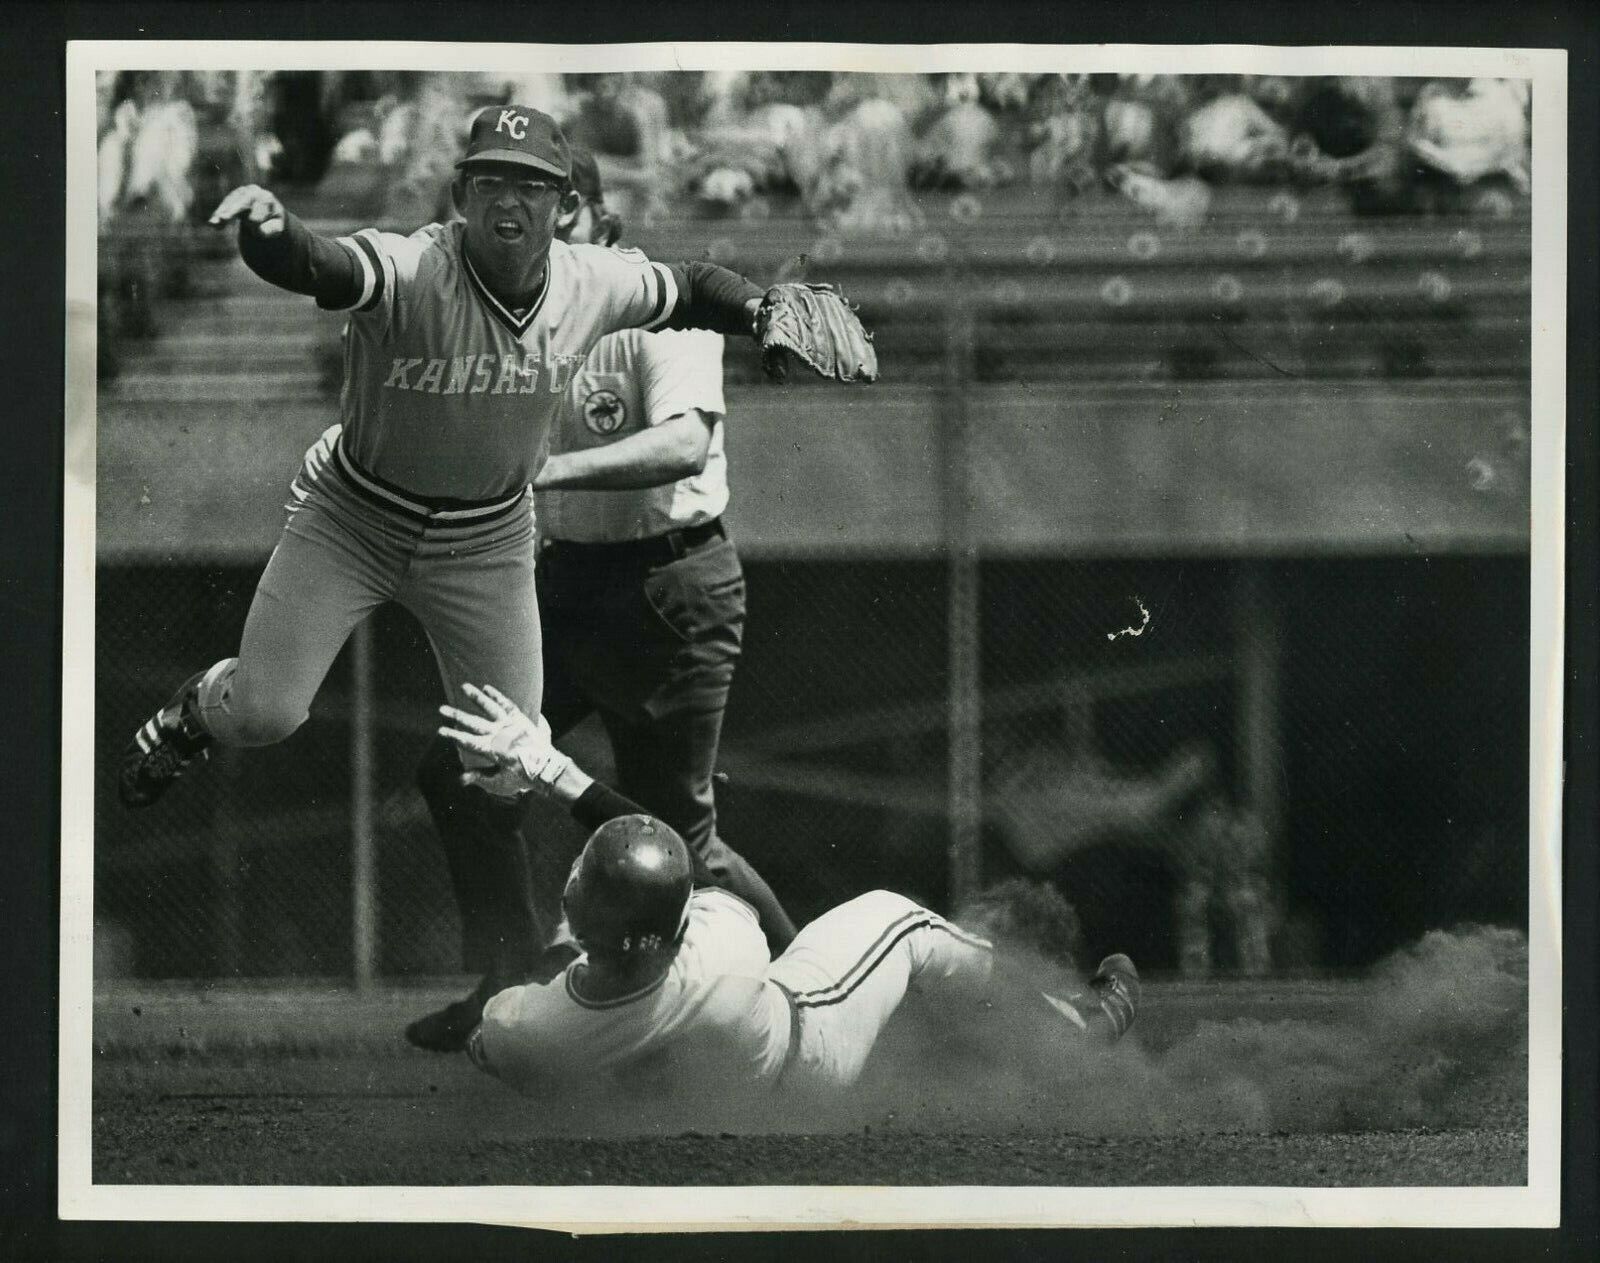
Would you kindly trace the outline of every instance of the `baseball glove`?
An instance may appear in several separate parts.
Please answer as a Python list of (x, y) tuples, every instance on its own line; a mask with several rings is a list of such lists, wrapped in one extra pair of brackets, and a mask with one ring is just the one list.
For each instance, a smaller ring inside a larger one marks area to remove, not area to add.
[(764, 373), (777, 383), (787, 379), (790, 355), (797, 358), (823, 377), (848, 382), (877, 380), (878, 366), (871, 334), (866, 331), (838, 288), (827, 284), (779, 283), (767, 290), (755, 318), (755, 337), (760, 346)]

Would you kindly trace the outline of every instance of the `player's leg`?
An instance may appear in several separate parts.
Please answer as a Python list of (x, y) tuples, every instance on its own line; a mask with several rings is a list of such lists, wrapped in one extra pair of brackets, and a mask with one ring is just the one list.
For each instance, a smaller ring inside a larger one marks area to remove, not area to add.
[(364, 534), (334, 506), (320, 498), (301, 505), (290, 518), (257, 587), (247, 618), (237, 658), (224, 659), (190, 679), (164, 708), (143, 725), (124, 756), (118, 780), (122, 801), (131, 807), (154, 803), (193, 758), (202, 757), (211, 745), (253, 747), (282, 741), (302, 724), (331, 663), (357, 623), (386, 598), (398, 567), (390, 540)]
[(483, 528), (429, 527), (394, 598), (415, 614), (430, 640), (448, 703), (469, 709), (474, 705), (463, 690), (463, 684), (490, 685), (505, 693), (525, 715), (540, 714), (544, 695), (541, 622), (536, 589), (534, 543), (531, 517), (519, 512)]
[[(462, 961), (468, 971), (494, 973), (502, 956), (515, 957), (517, 942), (547, 941), (550, 927), (538, 910), (537, 879), (531, 861), (524, 804), (506, 802), (461, 781), (465, 770), (452, 744), (437, 736), (425, 751), (415, 777), (446, 860), (462, 925)], [(548, 721), (553, 691), (546, 689), (546, 717)], [(560, 730), (552, 723), (552, 732), (568, 730), (577, 720), (568, 719)], [(559, 678), (547, 672), (547, 685)]]
[[(552, 978), (572, 958), (569, 946), (549, 946), (552, 927), (540, 916), (538, 882), (526, 833), (526, 809), (519, 803), (507, 803), (461, 781), (464, 769), (451, 744), (436, 737), (425, 754), (416, 777), (447, 863), (462, 929), (462, 958), (465, 969), (483, 975), (471, 994), (409, 1024), (406, 1034), (414, 1045), (436, 1051), (457, 1051), (476, 1025), (488, 998), (509, 984)], [(580, 722), (588, 708), (562, 669), (559, 653), (546, 655), (544, 712), (554, 734), (561, 735)]]
[(464, 768), (452, 747), (438, 738), (428, 748), (418, 768), (417, 781), (445, 857), (461, 921), (463, 966), (472, 973), (515, 975), (531, 958), (546, 936), (531, 899), (532, 876), (521, 831), (524, 804), (498, 797), (462, 783)]
[[(455, 750), (438, 740), (427, 750), (417, 778), (444, 851), (462, 922), (464, 965), (483, 977), (467, 996), (410, 1024), (406, 1037), (418, 1046), (439, 1052), (463, 1049), (487, 999), (500, 989), (526, 980), (538, 967), (548, 936), (536, 910), (527, 845), (521, 832), (525, 804), (460, 782), (464, 768)], [(535, 588), (531, 525), (523, 516), (492, 528), (433, 531), (396, 597), (420, 619), (433, 650), (446, 696), (455, 705), (470, 705), (461, 686), (490, 684), (509, 695), (528, 714), (539, 713), (543, 688), (541, 628)]]
[(613, 746), (620, 790), (674, 827), (700, 859), (712, 883), (739, 896), (756, 909), (773, 954), (781, 953), (795, 937), (797, 930), (776, 895), (754, 867), (718, 835), (713, 776), (723, 716), (720, 707), (714, 710), (678, 713), (631, 722), (608, 712), (602, 714)]
[[(519, 808), (482, 817), (481, 804), (495, 802), (493, 796), (461, 782), (465, 769), (453, 744), (435, 736), (419, 766), (416, 779), (448, 860), (464, 924), (464, 961), (469, 969), (490, 969), (490, 956), (473, 945), (477, 940), (470, 911), (480, 903), (476, 893), (496, 885), (490, 874), (471, 871), (475, 861), (487, 851), (479, 840), (487, 836), (506, 839), (506, 845), (487, 848), (489, 854), (527, 849), (522, 824), (526, 813)], [(545, 576), (540, 573), (536, 586), (540, 625), (543, 674), (542, 713), (557, 741), (590, 714), (592, 707), (567, 668), (561, 646), (559, 612), (551, 609), (545, 601)], [(526, 861), (518, 860), (518, 871), (527, 871)]]
[(719, 534), (666, 561), (607, 549), (583, 549), (561, 544), (550, 551), (547, 574), (564, 628), (563, 649), (574, 677), (600, 709), (612, 741), (619, 790), (671, 824), (687, 842), (711, 881), (739, 895), (756, 908), (773, 953), (778, 953), (794, 938), (795, 926), (764, 878), (718, 836), (713, 781), (723, 717), (741, 648), (745, 611), (745, 585), (737, 550)]
[(792, 1086), (846, 1087), (858, 1078), (879, 1035), (912, 986), (925, 993), (932, 1002), (977, 1009), (988, 996), (995, 969), (992, 945), (903, 896), (882, 890), (861, 895), (828, 911), (802, 928), (787, 950), (771, 966), (767, 975), (791, 995), (800, 1027), (800, 1043), (796, 1060), (785, 1073)]
[(971, 1014), (1004, 1021), (1017, 1039), (1052, 1038), (1066, 1031), (1110, 1040), (1118, 1038), (1132, 1022), (1139, 998), (1139, 979), (1131, 961), (1122, 954), (1106, 958), (1091, 981), (1088, 996), (1071, 998), (1043, 994), (1026, 975), (1012, 970), (987, 941), (965, 931), (904, 896), (876, 890), (845, 903), (807, 925), (769, 971), (769, 977), (791, 994), (800, 1026), (800, 1048), (790, 1072), (799, 1086), (844, 1087), (858, 1078), (881, 1031), (910, 990), (918, 991), (954, 1021)]

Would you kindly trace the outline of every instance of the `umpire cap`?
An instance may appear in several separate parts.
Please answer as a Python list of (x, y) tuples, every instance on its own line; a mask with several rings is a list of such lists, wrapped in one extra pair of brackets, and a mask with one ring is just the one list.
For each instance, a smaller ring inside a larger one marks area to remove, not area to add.
[(592, 952), (628, 954), (677, 944), (686, 928), (693, 877), (689, 851), (683, 839), (666, 823), (645, 815), (626, 815), (607, 822), (593, 833), (568, 876), (562, 904), (573, 935), (584, 948)]
[(487, 106), (477, 112), (471, 123), (466, 153), (456, 164), (459, 169), (475, 163), (497, 162), (528, 166), (566, 180), (571, 176), (571, 155), (568, 143), (555, 120), (547, 114), (526, 105)]

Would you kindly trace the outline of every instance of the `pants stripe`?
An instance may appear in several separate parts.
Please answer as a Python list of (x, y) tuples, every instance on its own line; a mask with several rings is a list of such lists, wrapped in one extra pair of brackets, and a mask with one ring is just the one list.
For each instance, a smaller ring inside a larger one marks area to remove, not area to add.
[(891, 923), (862, 957), (850, 967), (839, 981), (826, 988), (795, 994), (792, 1002), (798, 1007), (822, 1007), (837, 1004), (847, 999), (888, 956), (899, 942), (917, 929), (930, 928), (943, 931), (971, 945), (987, 949), (992, 945), (979, 938), (963, 933), (932, 913), (919, 909), (905, 915)]

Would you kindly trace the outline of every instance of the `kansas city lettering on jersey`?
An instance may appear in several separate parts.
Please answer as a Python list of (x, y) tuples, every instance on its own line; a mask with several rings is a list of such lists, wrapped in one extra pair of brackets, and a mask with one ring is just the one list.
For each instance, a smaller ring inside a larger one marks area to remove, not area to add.
[(364, 276), (362, 291), (349, 306), (344, 387), (339, 402), (345, 451), (363, 470), (417, 497), (488, 501), (527, 481), (544, 459), (554, 421), (594, 342), (615, 329), (659, 324), (672, 318), (678, 294), (672, 270), (599, 247), (552, 242), (543, 286), (521, 310), (508, 309), (478, 280), (465, 253), (464, 224), (428, 225), (407, 237), (366, 229), (340, 240)]
[(544, 372), (538, 352), (519, 353), (488, 353), (451, 357), (393, 357), (383, 388), (441, 394), (535, 394), (542, 388), (550, 394), (563, 393), (584, 357), (560, 356)]

